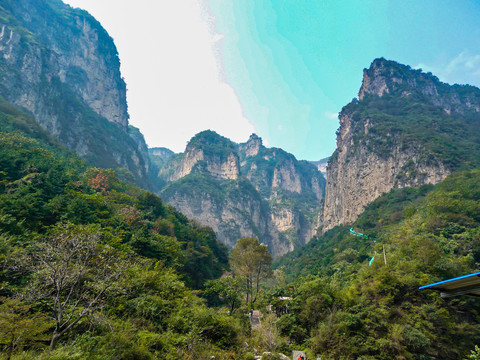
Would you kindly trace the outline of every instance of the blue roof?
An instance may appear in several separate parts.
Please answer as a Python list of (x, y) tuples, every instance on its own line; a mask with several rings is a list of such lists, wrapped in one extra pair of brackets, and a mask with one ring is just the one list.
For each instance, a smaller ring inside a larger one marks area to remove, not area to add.
[(442, 297), (447, 297), (459, 295), (464, 295), (471, 296), (480, 297), (480, 272), (477, 272), (446, 280), (422, 286), (418, 289), (429, 289), (433, 290), (440, 291)]

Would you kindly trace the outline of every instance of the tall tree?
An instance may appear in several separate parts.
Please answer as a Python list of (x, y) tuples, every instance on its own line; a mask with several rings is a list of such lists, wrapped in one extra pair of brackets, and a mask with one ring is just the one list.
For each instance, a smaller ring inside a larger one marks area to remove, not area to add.
[(50, 343), (50, 351), (54, 349), (59, 339), (80, 321), (101, 305), (106, 291), (113, 286), (129, 265), (120, 252), (108, 245), (101, 243), (101, 232), (97, 227), (68, 224), (63, 224), (55, 227), (51, 235), (34, 246), (30, 256), (26, 262), (33, 274), (33, 279), (25, 292), (25, 298), (34, 303), (38, 303), (45, 307), (54, 322), (54, 328)]
[(271, 276), (272, 272), (271, 267), (272, 261), (272, 257), (268, 250), (268, 247), (264, 244), (259, 243), (259, 238), (247, 237), (238, 239), (236, 246), (231, 250), (229, 260), (231, 268), (234, 274), (238, 276), (245, 276), (246, 280), (246, 303), (249, 303), (253, 304), (256, 300), (258, 294), (261, 281)]

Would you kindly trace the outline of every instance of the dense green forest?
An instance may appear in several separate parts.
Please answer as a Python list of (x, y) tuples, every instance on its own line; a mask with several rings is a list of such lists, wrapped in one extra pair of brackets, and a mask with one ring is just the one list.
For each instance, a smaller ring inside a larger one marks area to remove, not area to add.
[(33, 119), (14, 107), (2, 102), (0, 117), (0, 234), (1, 259), (0, 287), (0, 341), (4, 354), (26, 359), (48, 357), (45, 348), (51, 347), (51, 358), (99, 358), (105, 359), (194, 358), (205, 349), (211, 354), (237, 348), (238, 324), (206, 307), (205, 301), (195, 295), (194, 289), (203, 289), (207, 280), (219, 277), (228, 266), (227, 249), (217, 241), (213, 232), (190, 221), (151, 193), (120, 181), (114, 171), (89, 167), (38, 129)]
[[(276, 267), (287, 273), (292, 282), (277, 291), (292, 298), (291, 313), (278, 318), (279, 332), (298, 344), (302, 344), (314, 354), (322, 354), (323, 358), (342, 359), (462, 359), (480, 340), (479, 315), (480, 305), (477, 300), (463, 297), (443, 301), (437, 293), (417, 290), (419, 286), (460, 275), (478, 271), (480, 259), (480, 170), (472, 170), (453, 174), (435, 188), (427, 186), (416, 189), (408, 188), (396, 190), (379, 198), (371, 204), (353, 225), (354, 229), (360, 230), (376, 241), (350, 235), (349, 227), (336, 227), (299, 250), (287, 255), (276, 263)], [(375, 259), (370, 267), (368, 263), (373, 255)], [(386, 250), (386, 261), (382, 252), (384, 245)]]

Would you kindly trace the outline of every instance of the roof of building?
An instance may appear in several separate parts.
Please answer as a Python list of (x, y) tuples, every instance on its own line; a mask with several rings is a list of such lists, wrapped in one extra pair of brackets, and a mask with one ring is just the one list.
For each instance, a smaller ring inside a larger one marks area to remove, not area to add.
[(449, 297), (462, 295), (469, 296), (480, 297), (480, 272), (470, 274), (438, 282), (420, 287), (421, 290), (426, 289), (433, 290), (441, 292), (441, 296), (444, 298)]

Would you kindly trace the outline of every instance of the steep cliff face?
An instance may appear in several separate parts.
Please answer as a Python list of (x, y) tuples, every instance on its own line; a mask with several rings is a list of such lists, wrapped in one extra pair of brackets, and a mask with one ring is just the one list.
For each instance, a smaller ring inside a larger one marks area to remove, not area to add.
[(368, 204), (382, 194), (396, 188), (435, 184), (441, 181), (452, 171), (460, 167), (469, 167), (478, 162), (478, 148), (480, 121), (480, 90), (470, 86), (449, 85), (442, 83), (434, 76), (385, 59), (376, 59), (364, 74), (363, 83), (359, 93), (359, 101), (354, 101), (343, 108), (340, 117), (340, 127), (337, 133), (337, 149), (329, 160), (322, 226), (325, 231), (337, 225), (353, 222)]
[(129, 136), (125, 84), (120, 74), (120, 64), (117, 51), (113, 41), (97, 21), (87, 13), (78, 9), (73, 9), (58, 0), (3, 0), (0, 9), (0, 94), (8, 101), (24, 109), (33, 115), (40, 125), (61, 142), (95, 165), (104, 167), (125, 168), (131, 171), (139, 184), (145, 185), (148, 160), (145, 156), (146, 147), (136, 142), (137, 138)]
[(167, 162), (162, 164), (159, 173), (159, 179), (167, 184), (159, 193), (164, 200), (203, 225), (211, 226), (217, 234), (219, 239), (229, 246), (234, 246), (238, 238), (248, 236), (258, 237), (262, 242), (268, 244), (273, 256), (281, 255), (307, 243), (316, 231), (316, 219), (321, 205), (325, 184), (324, 178), (313, 165), (304, 161), (297, 161), (294, 156), (280, 149), (268, 149), (263, 146), (261, 138), (253, 134), (247, 142), (238, 145), (211, 131), (205, 131), (196, 135), (188, 144), (185, 153), (170, 156)]
[(188, 144), (184, 153), (163, 167), (159, 173), (159, 177), (168, 182), (175, 181), (195, 171), (205, 173), (217, 179), (237, 179), (239, 175), (239, 164), (238, 157), (234, 143), (210, 130), (206, 130), (193, 137)]
[(325, 186), (325, 179), (313, 164), (303, 161), (299, 161), (291, 154), (277, 148), (267, 148), (263, 146), (261, 139), (254, 134), (246, 143), (239, 145), (239, 153), (242, 167), (241, 171), (269, 204), (270, 210), (270, 219), (272, 226), (278, 233), (287, 238), (296, 247), (300, 247), (309, 241), (315, 233), (316, 227), (316, 217), (321, 207)]
[(228, 246), (233, 248), (238, 238), (250, 236), (258, 237), (263, 242), (269, 245), (269, 249), (276, 253), (285, 253), (289, 244), (279, 244), (270, 236), (268, 226), (268, 208), (251, 184), (244, 177), (237, 180), (220, 180), (206, 174), (196, 172), (170, 183), (162, 190), (161, 195), (166, 202), (174, 206), (188, 217), (194, 219), (203, 225), (211, 227), (216, 232), (218, 239)]
[(241, 164), (241, 171), (261, 193), (270, 198), (272, 194), (281, 190), (289, 193), (304, 194), (307, 192), (311, 193), (318, 201), (322, 201), (325, 181), (314, 165), (304, 161), (299, 161), (292, 155), (279, 148), (264, 148), (262, 141), (257, 135), (253, 134), (246, 143), (239, 145), (239, 153)]

